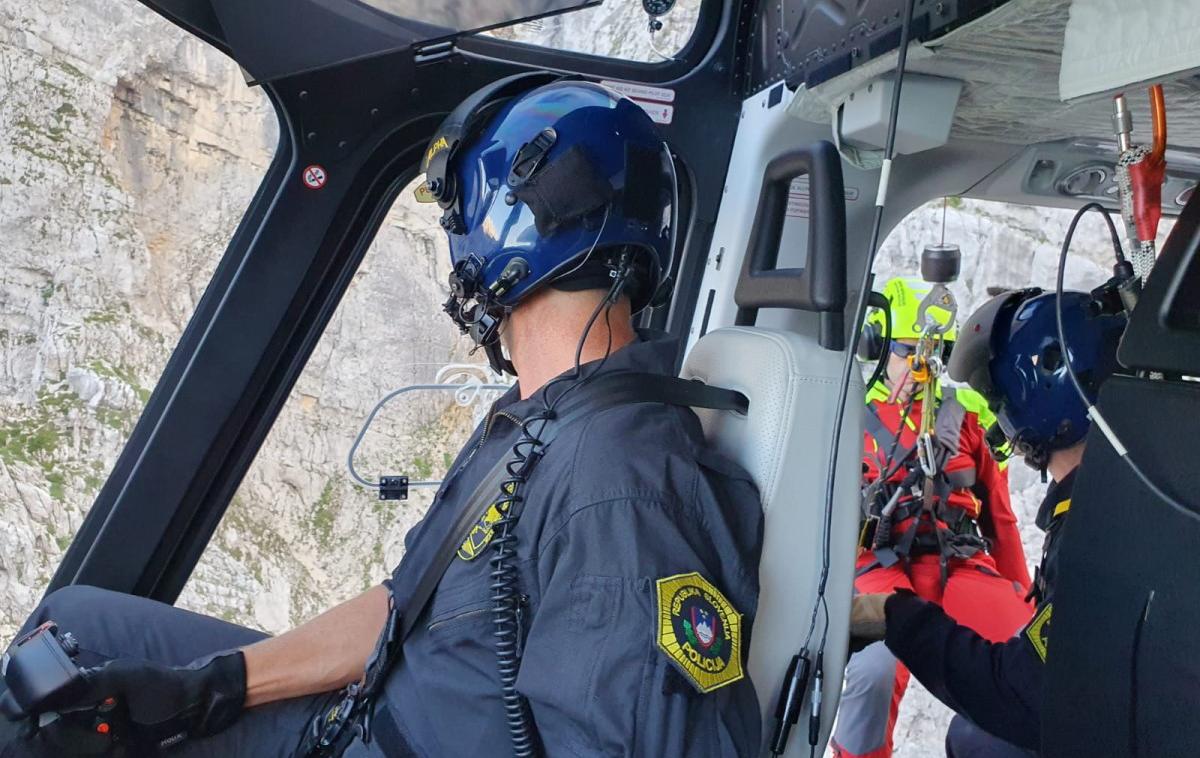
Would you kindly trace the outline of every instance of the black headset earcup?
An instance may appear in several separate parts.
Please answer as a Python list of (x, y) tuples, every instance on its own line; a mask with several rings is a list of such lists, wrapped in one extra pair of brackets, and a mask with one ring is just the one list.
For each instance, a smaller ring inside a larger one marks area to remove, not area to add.
[(857, 354), (861, 360), (873, 362), (881, 359), (884, 353), (884, 339), (882, 326), (875, 322), (865, 323), (858, 342)]
[(1003, 462), (1009, 459), (1014, 451), (1012, 445), (1001, 428), (998, 422), (994, 422), (985, 433), (985, 441), (993, 458), (997, 462)]

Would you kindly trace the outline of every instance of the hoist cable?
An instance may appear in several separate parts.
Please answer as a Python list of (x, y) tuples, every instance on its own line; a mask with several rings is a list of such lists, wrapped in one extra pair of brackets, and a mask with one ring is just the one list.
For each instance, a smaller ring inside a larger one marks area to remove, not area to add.
[[(853, 327), (858, 330), (865, 316), (871, 272), (878, 250), (891, 166), (895, 151), (895, 142), (903, 79), (905, 72), (915, 0), (906, 0), (902, 24), (897, 66), (894, 82), (883, 162), (867, 256), (859, 289)], [(822, 568), (818, 585), (818, 602), (814, 606), (805, 647), (811, 642), (818, 610), (824, 603), (831, 562), (832, 518), (835, 500), (835, 487), (838, 464), (838, 453), (855, 354), (848, 350), (843, 364), (833, 430), (828, 448), (830, 452), (826, 484), (822, 555)], [(823, 654), (828, 629), (828, 614), (826, 614), (825, 625), (817, 655)]]
[[(855, 367), (856, 351), (848, 346), (842, 368), (838, 398), (834, 408), (834, 423), (830, 441), (822, 537), (822, 566), (809, 625), (800, 655), (806, 657), (814, 634), (818, 615), (824, 610), (824, 626), (816, 655), (817, 665), (821, 665), (829, 628), (829, 616), (826, 592), (831, 563), (832, 521), (834, 506), (837, 464), (851, 377)], [(896, 129), (900, 106), (901, 89), (906, 67), (915, 0), (906, 0), (900, 35), (897, 66), (892, 94), (889, 121), (871, 234), (851, 327), (853, 335), (861, 329), (868, 303), (873, 264), (878, 251), (888, 185), (895, 148)], [(785, 752), (789, 717), (794, 722), (796, 714), (781, 713), (776, 728), (784, 733), (779, 749), (771, 748), (775, 756)], [(814, 734), (819, 734), (820, 716), (819, 711), (810, 717), (810, 749), (815, 745)], [(786, 675), (783, 688), (790, 686)], [(822, 682), (818, 676), (817, 687)]]

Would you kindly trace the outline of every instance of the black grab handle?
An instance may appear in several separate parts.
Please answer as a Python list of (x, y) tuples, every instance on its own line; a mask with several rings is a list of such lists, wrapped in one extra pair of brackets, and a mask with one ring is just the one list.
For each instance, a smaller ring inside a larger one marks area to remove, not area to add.
[[(826, 349), (839, 351), (845, 348), (844, 311), (847, 300), (845, 199), (840, 157), (835, 147), (828, 141), (819, 141), (810, 146), (791, 151), (774, 158), (766, 167), (748, 248), (735, 292), (735, 301), (739, 307), (736, 319), (737, 325), (753, 325), (759, 308), (786, 308), (820, 313), (819, 343)], [(791, 184), (794, 178), (809, 175), (809, 207), (808, 259), (805, 268), (776, 269)]]

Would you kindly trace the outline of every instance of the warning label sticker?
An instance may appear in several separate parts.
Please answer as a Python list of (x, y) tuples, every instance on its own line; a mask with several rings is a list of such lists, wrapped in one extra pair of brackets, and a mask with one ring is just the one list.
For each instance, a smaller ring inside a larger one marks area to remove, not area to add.
[(649, 100), (666, 103), (673, 103), (675, 99), (675, 91), (672, 89), (656, 87), (648, 85), (610, 80), (602, 80), (601, 84), (631, 99)]
[[(789, 190), (786, 216), (798, 218), (808, 218), (810, 214), (810, 187), (809, 178), (807, 175), (794, 179)], [(844, 187), (844, 194), (846, 202), (856, 202), (859, 198), (859, 189), (852, 187)]]
[(675, 90), (647, 85), (609, 80), (603, 80), (602, 84), (628, 98), (641, 107), (658, 124), (670, 124), (673, 120), (674, 108)]
[(651, 118), (655, 123), (664, 124), (668, 124), (672, 123), (674, 110), (673, 106), (669, 105), (644, 101), (633, 99), (633, 102), (640, 106)]

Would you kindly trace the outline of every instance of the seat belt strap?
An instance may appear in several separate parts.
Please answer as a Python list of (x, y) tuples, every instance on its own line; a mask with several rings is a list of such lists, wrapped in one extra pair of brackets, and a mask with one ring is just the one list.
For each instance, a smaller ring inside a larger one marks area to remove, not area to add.
[(866, 430), (875, 440), (880, 450), (892, 450), (894, 445), (898, 454), (886, 460), (877, 455), (879, 463), (881, 477), (887, 473), (883, 468), (892, 465), (894, 461), (905, 462), (912, 456), (916, 449), (916, 443), (908, 447), (902, 447), (898, 444), (896, 434), (886, 427), (878, 413), (874, 404), (870, 402), (867, 406), (868, 412), (864, 417)]
[[(472, 529), (479, 519), (480, 513), (499, 497), (500, 487), (508, 476), (507, 468), (509, 460), (502, 457), (479, 483), (458, 514), (451, 529), (447, 531), (433, 559), (420, 576), (410, 598), (409, 607), (420, 609), (415, 613), (401, 613), (399, 641), (403, 642), (411, 633), (420, 610), (424, 608), (457, 553), (457, 549), (468, 537)], [(547, 438), (552, 430), (547, 430), (547, 434), (543, 436), (543, 445), (549, 444)]]

